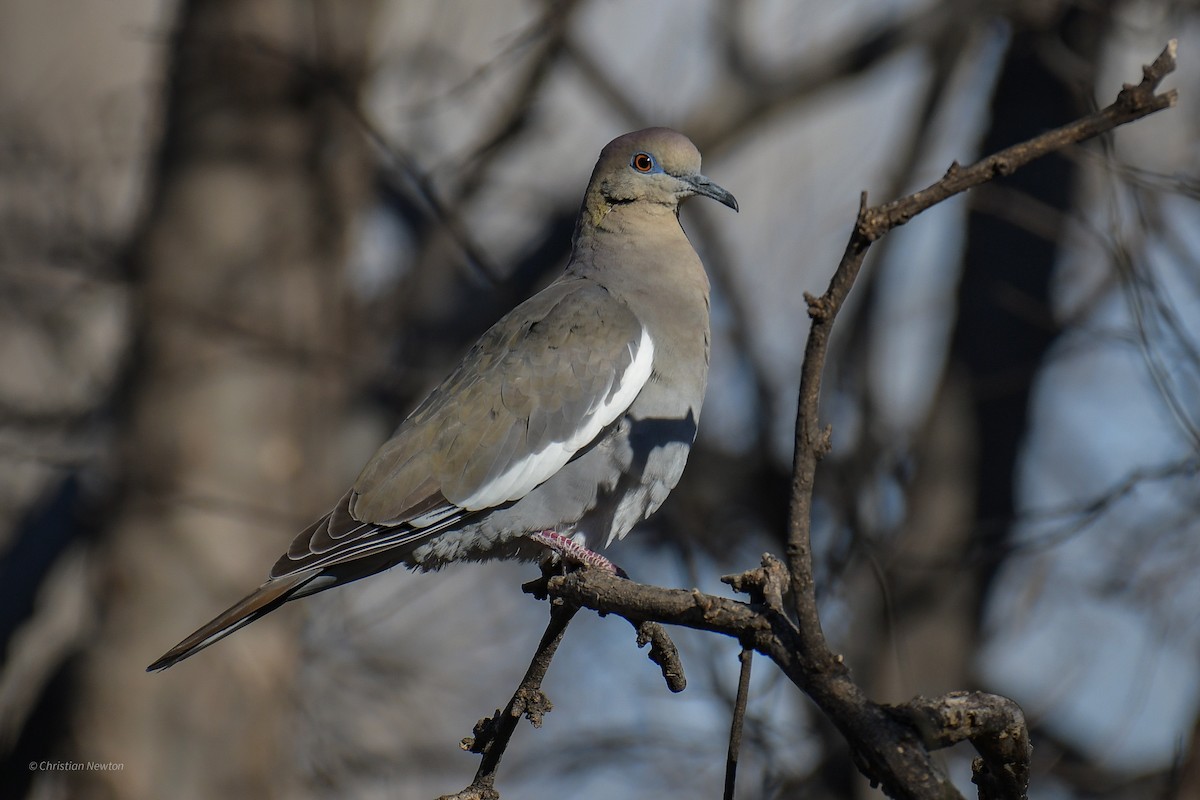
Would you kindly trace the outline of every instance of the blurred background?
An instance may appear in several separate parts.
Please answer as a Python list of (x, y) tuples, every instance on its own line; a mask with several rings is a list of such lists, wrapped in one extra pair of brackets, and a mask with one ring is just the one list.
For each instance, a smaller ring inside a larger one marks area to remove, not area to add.
[[(847, 240), (863, 189), (878, 203), (936, 181), (954, 159), (964, 163), (1109, 103), (1172, 38), (1179, 38), (1181, 104), (930, 210), (876, 246), (838, 324), (823, 399), (835, 450), (821, 465), (815, 532), (822, 615), (833, 644), (880, 702), (979, 687), (1020, 701), (1034, 732), (1033, 798), (1200, 798), (1200, 491), (1200, 79), (1200, 5), (1192, 0), (743, 0), (573, 0), (192, 0), (2, 0), (0, 11), (0, 788), (6, 798), (431, 798), (467, 786), (479, 761), (457, 745), (515, 689), (547, 616), (518, 586), (538, 573), (532, 565), (466, 565), (423, 576), (400, 571), (291, 605), (167, 673), (145, 675), (146, 663), (259, 583), (293, 534), (335, 501), (388, 432), (486, 326), (562, 269), (581, 194), (601, 146), (624, 131), (661, 123), (688, 133), (705, 155), (705, 173), (739, 197), (741, 214), (695, 202), (682, 217), (714, 280), (713, 371), (698, 444), (682, 484), (657, 517), (608, 553), (641, 581), (727, 593), (717, 576), (755, 566), (762, 551), (781, 552), (800, 360), (808, 325), (802, 292), (822, 292)], [(737, 668), (737, 642), (679, 630), (689, 689), (671, 696), (624, 621), (580, 614), (547, 677), (554, 708), (541, 730), (519, 729), (497, 783), (509, 798), (719, 797)], [(741, 798), (872, 798), (842, 740), (801, 694), (761, 658), (755, 668), (739, 784)], [(939, 756), (969, 797), (969, 751)]]

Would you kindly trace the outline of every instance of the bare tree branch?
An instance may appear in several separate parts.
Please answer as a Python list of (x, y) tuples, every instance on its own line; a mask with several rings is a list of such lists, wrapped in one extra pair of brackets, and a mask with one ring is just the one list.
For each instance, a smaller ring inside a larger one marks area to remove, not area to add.
[(1124, 86), (1113, 105), (1059, 128), (985, 158), (964, 169), (954, 162), (942, 179), (927, 188), (881, 206), (868, 208), (864, 192), (856, 225), (842, 259), (825, 294), (818, 298), (807, 296), (812, 323), (802, 369), (793, 476), (793, 496), (789, 516), (789, 538), (788, 553), (794, 599), (801, 629), (817, 637), (821, 629), (817, 618), (809, 546), (812, 496), (817, 462), (829, 448), (829, 430), (820, 428), (819, 417), (820, 384), (832, 325), (851, 288), (871, 244), (892, 229), (909, 221), (913, 216), (954, 195), (1011, 172), (1036, 158), (1174, 105), (1178, 94), (1173, 89), (1160, 95), (1154, 93), (1160, 80), (1174, 70), (1176, 42), (1172, 40), (1152, 65), (1145, 67), (1141, 84)]
[[(878, 704), (872, 703), (852, 679), (839, 657), (831, 655), (832, 667), (821, 667), (813, 661), (809, 648), (795, 625), (780, 608), (771, 608), (761, 603), (746, 603), (693, 590), (673, 589), (644, 585), (589, 569), (551, 578), (546, 586), (550, 595), (604, 613), (613, 613), (633, 621), (653, 620), (731, 636), (772, 659), (785, 675), (816, 702), (851, 743), (861, 769), (873, 779), (883, 783), (896, 798), (959, 798), (953, 787), (931, 766), (920, 734)], [(759, 574), (775, 584), (784, 565), (777, 558), (765, 556), (762, 568), (737, 577), (742, 587), (753, 586)]]
[(981, 756), (973, 764), (973, 780), (979, 788), (980, 800), (1009, 800), (1026, 797), (1032, 748), (1022, 710), (1013, 700), (993, 694), (959, 691), (932, 699), (917, 697), (895, 709), (896, 713), (926, 735), (925, 744), (931, 750), (947, 747), (969, 739)]
[(570, 621), (579, 610), (577, 606), (559, 601), (551, 603), (550, 620), (529, 666), (516, 691), (503, 711), (498, 709), (492, 717), (481, 719), (474, 728), (474, 735), (463, 739), (462, 748), (483, 756), (475, 777), (470, 785), (456, 794), (443, 796), (438, 800), (495, 800), (500, 794), (493, 788), (499, 764), (520, 719), (525, 716), (536, 727), (540, 727), (544, 714), (552, 709), (552, 704), (540, 687)]

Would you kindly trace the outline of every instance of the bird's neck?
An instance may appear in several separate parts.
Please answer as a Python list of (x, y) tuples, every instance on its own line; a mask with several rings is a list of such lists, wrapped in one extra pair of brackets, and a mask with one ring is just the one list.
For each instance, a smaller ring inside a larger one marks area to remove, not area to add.
[(645, 235), (646, 229), (663, 226), (669, 234), (681, 233), (678, 223), (678, 206), (645, 201), (615, 202), (605, 199), (600, 192), (594, 190), (587, 193), (577, 221), (573, 243), (577, 248), (581, 241), (602, 232), (629, 233), (636, 230), (639, 235)]
[(637, 203), (612, 205), (601, 213), (584, 213), (577, 228), (572, 255), (566, 274), (587, 278), (605, 287), (629, 306), (648, 328), (658, 347), (660, 342), (678, 351), (664, 354), (663, 365), (675, 361), (684, 364), (708, 363), (709, 284), (706, 272), (671, 207)]

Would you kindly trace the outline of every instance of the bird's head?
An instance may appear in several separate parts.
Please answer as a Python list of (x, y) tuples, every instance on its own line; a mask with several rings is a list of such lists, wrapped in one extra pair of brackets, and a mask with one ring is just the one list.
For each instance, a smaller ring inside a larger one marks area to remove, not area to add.
[(616, 138), (603, 149), (590, 183), (588, 196), (610, 206), (632, 203), (651, 203), (676, 209), (681, 201), (693, 195), (709, 197), (737, 211), (739, 206), (733, 195), (700, 173), (701, 156), (694, 144), (685, 136), (671, 129), (658, 127), (632, 132)]

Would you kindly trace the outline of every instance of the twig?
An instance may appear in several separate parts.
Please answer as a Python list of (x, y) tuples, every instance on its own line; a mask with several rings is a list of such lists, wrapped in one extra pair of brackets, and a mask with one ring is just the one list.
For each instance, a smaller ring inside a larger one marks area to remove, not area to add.
[(724, 800), (734, 800), (737, 766), (742, 736), (743, 725), (747, 704), (754, 648), (744, 647), (739, 654), (740, 670), (738, 688), (733, 713), (727, 759), (724, 793)]
[(686, 687), (687, 682), (677, 648), (664, 627), (656, 622), (645, 621), (635, 624), (637, 635), (637, 646), (641, 648), (650, 643), (650, 649), (647, 655), (650, 660), (658, 665), (669, 690), (674, 693), (682, 692)]
[(463, 738), (462, 749), (483, 755), (481, 763), (471, 784), (456, 794), (443, 796), (438, 800), (496, 800), (500, 795), (494, 788), (495, 777), (500, 761), (521, 717), (526, 716), (535, 727), (540, 727), (544, 714), (552, 710), (552, 705), (540, 687), (568, 624), (578, 610), (578, 606), (559, 602), (552, 602), (549, 622), (529, 667), (504, 711), (497, 710), (493, 717), (481, 719), (475, 726), (472, 737)]

